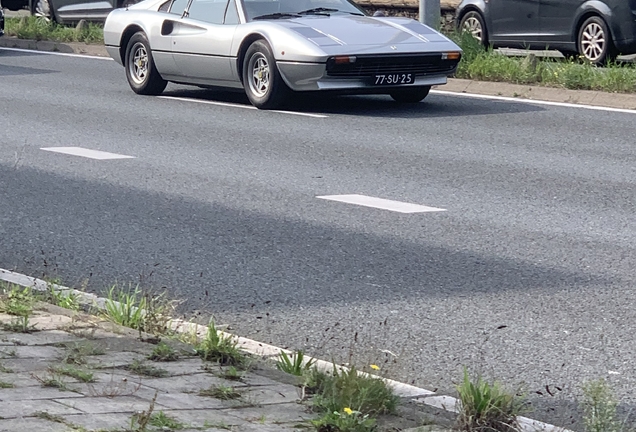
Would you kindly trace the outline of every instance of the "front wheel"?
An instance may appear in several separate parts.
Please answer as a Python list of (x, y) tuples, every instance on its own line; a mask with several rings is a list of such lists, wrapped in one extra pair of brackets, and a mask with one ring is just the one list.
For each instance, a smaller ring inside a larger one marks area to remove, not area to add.
[(480, 13), (475, 11), (468, 11), (462, 18), (460, 22), (459, 27), (460, 31), (469, 33), (484, 46), (488, 46), (488, 35), (484, 19)]
[(145, 95), (157, 95), (162, 93), (167, 85), (167, 81), (162, 78), (156, 69), (148, 40), (143, 32), (138, 32), (132, 36), (128, 43), (125, 58), (125, 67), (127, 79), (130, 86), (135, 93)]
[(275, 109), (280, 107), (285, 101), (290, 91), (284, 82), (276, 65), (275, 60), (267, 43), (262, 40), (256, 40), (248, 49), (246, 53), (243, 65), (243, 83), (247, 97), (254, 106), (260, 109)]
[(51, 4), (49, 0), (35, 0), (33, 7), (33, 14), (39, 19), (43, 21), (48, 22), (55, 21), (55, 15), (52, 8)]
[(430, 91), (431, 87), (427, 86), (428, 87), (408, 88), (396, 90), (390, 92), (390, 96), (397, 102), (402, 103), (416, 103), (421, 101), (426, 98)]

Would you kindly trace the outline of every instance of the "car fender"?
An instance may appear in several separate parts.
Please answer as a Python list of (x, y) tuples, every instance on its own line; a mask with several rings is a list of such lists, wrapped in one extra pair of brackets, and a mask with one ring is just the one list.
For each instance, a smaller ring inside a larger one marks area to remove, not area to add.
[(596, 0), (589, 0), (580, 5), (575, 14), (575, 18), (572, 25), (571, 32), (574, 41), (576, 41), (578, 37), (578, 31), (580, 26), (586, 18), (592, 15), (601, 16), (609, 28), (613, 15), (612, 10), (603, 2)]
[(488, 3), (484, 0), (463, 0), (458, 7), (456, 11), (456, 26), (458, 30), (459, 28), (460, 22), (463, 16), (470, 11), (475, 11), (480, 13), (484, 19), (487, 29), (491, 29), (491, 23), (488, 11)]

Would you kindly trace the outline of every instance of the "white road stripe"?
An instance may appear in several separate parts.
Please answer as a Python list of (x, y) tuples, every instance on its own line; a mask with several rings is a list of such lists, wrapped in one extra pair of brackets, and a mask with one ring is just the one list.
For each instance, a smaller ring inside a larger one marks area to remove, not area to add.
[(24, 52), (29, 53), (51, 55), (62, 56), (82, 58), (90, 59), (103, 60), (113, 61), (113, 59), (109, 57), (104, 57), (91, 55), (87, 55), (71, 53), (66, 53), (46, 51), (34, 50), (14, 48), (4, 47), (0, 47), (0, 50), (14, 51), (19, 52)]
[(448, 96), (472, 98), (478, 99), (495, 100), (519, 103), (552, 106), (571, 108), (576, 108), (612, 112), (636, 114), (636, 110), (607, 107), (581, 104), (557, 102), (518, 98), (499, 96), (475, 94), (471, 93), (462, 93), (438, 90), (431, 90), (430, 93)]
[(48, 148), (41, 148), (41, 150), (77, 156), (100, 160), (123, 159), (128, 159), (135, 158), (134, 156), (130, 156), (112, 153), (89, 149), (78, 147), (50, 147)]
[[(256, 110), (257, 108), (251, 105), (246, 105), (230, 103), (196, 99), (180, 97), (168, 96), (158, 96), (159, 98), (198, 103), (205, 104), (228, 107)], [(267, 110), (272, 112), (316, 118), (328, 118), (327, 115), (308, 113), (290, 111), (278, 110)]]
[(351, 194), (349, 195), (340, 195), (318, 196), (316, 198), (341, 202), (346, 203), (392, 211), (402, 213), (442, 212), (447, 210), (444, 209), (397, 201), (390, 200), (379, 198), (356, 194)]

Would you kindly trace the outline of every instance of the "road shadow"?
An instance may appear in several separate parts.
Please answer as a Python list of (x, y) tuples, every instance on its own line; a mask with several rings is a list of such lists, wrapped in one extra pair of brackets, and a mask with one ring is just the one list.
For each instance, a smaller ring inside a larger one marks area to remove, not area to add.
[(15, 66), (9, 66), (0, 64), (0, 76), (10, 76), (33, 75), (46, 74), (57, 73), (57, 71), (34, 68)]
[[(472, 99), (432, 93), (423, 102), (412, 104), (401, 104), (394, 101), (387, 95), (358, 95), (352, 96), (315, 94), (309, 93), (296, 93), (288, 104), (281, 109), (307, 113), (374, 117), (383, 118), (441, 118), (523, 113), (545, 111), (544, 107), (523, 103)], [(171, 86), (163, 95), (168, 96), (189, 98), (208, 101), (239, 104), (249, 106), (250, 102), (242, 90), (230, 91), (223, 90), (199, 89), (183, 86)]]

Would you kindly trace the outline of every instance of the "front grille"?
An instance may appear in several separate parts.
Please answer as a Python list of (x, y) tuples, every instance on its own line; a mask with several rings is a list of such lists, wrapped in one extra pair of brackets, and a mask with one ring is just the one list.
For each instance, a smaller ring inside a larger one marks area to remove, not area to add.
[(377, 74), (408, 73), (412, 73), (417, 76), (436, 75), (453, 72), (459, 60), (442, 60), (441, 54), (420, 55), (396, 55), (374, 56), (357, 56), (355, 63), (337, 64), (333, 58), (329, 59), (327, 63), (327, 75), (334, 77), (349, 77), (353, 78), (373, 76)]

